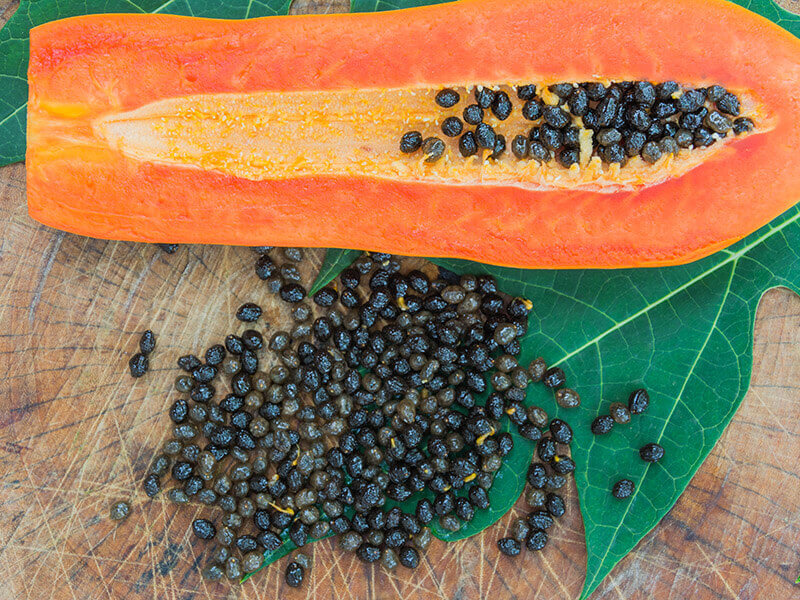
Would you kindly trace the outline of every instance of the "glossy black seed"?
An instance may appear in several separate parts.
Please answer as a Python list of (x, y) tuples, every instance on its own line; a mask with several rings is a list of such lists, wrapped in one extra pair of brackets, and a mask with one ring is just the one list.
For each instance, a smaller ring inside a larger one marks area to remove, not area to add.
[(733, 130), (734, 134), (738, 135), (742, 133), (748, 132), (754, 129), (754, 124), (752, 120), (746, 117), (739, 117), (733, 121)]
[(530, 100), (534, 98), (536, 94), (536, 85), (532, 84), (526, 84), (528, 85), (523, 85), (516, 88), (517, 93), (517, 97), (522, 100)]
[(563, 386), (566, 380), (563, 370), (557, 367), (551, 367), (544, 372), (542, 379), (545, 386), (551, 388), (557, 388)]
[(694, 133), (693, 143), (695, 147), (705, 147), (713, 144), (715, 141), (712, 131), (704, 127), (699, 127)]
[(527, 481), (534, 489), (543, 489), (547, 482), (547, 471), (544, 465), (540, 463), (532, 463), (529, 468), (527, 474)]
[(511, 145), (511, 149), (513, 154), (516, 158), (521, 159), (527, 158), (528, 154), (529, 145), (528, 138), (523, 135), (517, 135), (512, 141)]
[(483, 109), (476, 104), (472, 104), (467, 106), (464, 110), (462, 114), (463, 120), (467, 123), (471, 125), (476, 125), (482, 122), (483, 118)]
[(235, 546), (243, 553), (254, 551), (258, 548), (258, 543), (255, 537), (248, 535), (243, 535), (236, 538), (235, 542)]
[(173, 466), (171, 472), (173, 478), (179, 481), (183, 481), (187, 479), (192, 475), (194, 466), (191, 463), (183, 461), (177, 461)]
[(356, 551), (357, 556), (362, 562), (371, 563), (378, 561), (381, 555), (381, 550), (376, 546), (368, 544), (361, 544)]
[(418, 551), (414, 548), (409, 546), (403, 546), (398, 553), (398, 557), (400, 564), (407, 568), (414, 569), (419, 565), (419, 560), (420, 560)]
[(580, 135), (580, 130), (576, 127), (567, 127), (564, 131), (564, 145), (573, 148), (579, 148), (581, 142)]
[(476, 102), (480, 107), (484, 109), (488, 109), (492, 104), (494, 100), (495, 96), (495, 92), (489, 88), (481, 86), (477, 86), (474, 93)]
[(479, 147), (491, 149), (494, 147), (495, 139), (495, 133), (492, 127), (485, 123), (478, 123), (475, 132), (475, 139)]
[(452, 116), (447, 118), (442, 122), (441, 129), (444, 135), (451, 137), (455, 137), (461, 134), (463, 128), (463, 124), (461, 120), (457, 117)]
[(126, 519), (129, 515), (131, 511), (131, 505), (126, 501), (119, 501), (114, 503), (111, 507), (109, 511), (109, 516), (111, 520), (120, 521)]
[(526, 548), (531, 551), (540, 551), (546, 546), (548, 538), (546, 532), (542, 530), (534, 530), (526, 540)]
[(347, 268), (341, 272), (340, 276), (340, 280), (343, 286), (346, 288), (354, 289), (359, 285), (360, 281), (361, 275), (357, 269), (353, 268)]
[(525, 438), (532, 441), (536, 441), (540, 440), (542, 436), (541, 431), (537, 427), (530, 423), (524, 423), (518, 426), (518, 430), (520, 435)]
[(556, 454), (556, 443), (550, 436), (540, 439), (537, 445), (537, 453), (540, 459), (545, 462), (550, 462)]
[(459, 139), (458, 145), (459, 151), (463, 157), (468, 157), (476, 154), (478, 150), (478, 144), (475, 135), (472, 131), (466, 131)]
[(470, 522), (474, 518), (475, 510), (470, 501), (466, 498), (462, 497), (457, 497), (455, 505), (455, 513), (458, 517), (460, 519), (465, 522)]
[(551, 465), (553, 469), (557, 474), (564, 475), (574, 472), (576, 466), (573, 460), (566, 456), (558, 455), (551, 461)]
[(578, 163), (580, 158), (579, 151), (575, 149), (565, 147), (560, 150), (557, 155), (557, 158), (559, 162), (563, 167), (568, 168), (574, 164)]
[(693, 112), (701, 108), (705, 101), (705, 93), (700, 90), (686, 90), (677, 100), (677, 107), (680, 111), (685, 113), (689, 112)]
[(501, 134), (496, 134), (494, 143), (493, 150), (489, 158), (494, 159), (498, 158), (505, 152), (506, 148), (506, 141), (505, 137)]
[(599, 144), (605, 146), (622, 141), (622, 134), (618, 129), (612, 128), (603, 128), (596, 134), (595, 138)]
[(551, 159), (551, 152), (541, 142), (537, 141), (531, 141), (529, 148), (529, 156), (533, 159), (540, 163), (547, 162)]
[(631, 418), (631, 412), (625, 405), (619, 402), (613, 402), (609, 408), (609, 415), (617, 424), (626, 424), (630, 422)]
[(652, 141), (649, 141), (644, 144), (641, 151), (641, 155), (642, 159), (649, 163), (654, 163), (660, 159), (662, 155), (662, 151), (657, 143)]
[(299, 587), (302, 585), (305, 573), (304, 568), (294, 561), (288, 564), (285, 571), (285, 580), (288, 586), (295, 588)]
[(179, 358), (177, 362), (179, 367), (186, 372), (190, 372), (202, 364), (200, 360), (196, 356), (192, 355), (184, 355)]
[(566, 444), (570, 444), (573, 437), (573, 433), (571, 427), (564, 421), (560, 419), (552, 419), (549, 428), (554, 439), (559, 443)]
[(326, 286), (317, 291), (313, 296), (313, 302), (319, 306), (327, 308), (332, 306), (338, 299), (338, 292), (333, 288), (329, 286)]
[(491, 109), (496, 118), (502, 121), (507, 119), (512, 112), (513, 106), (507, 93), (503, 91), (499, 91), (495, 95), (491, 105)]
[(177, 399), (169, 409), (169, 414), (170, 418), (174, 423), (179, 424), (185, 422), (188, 415), (188, 403), (182, 399)]
[(507, 556), (518, 556), (521, 550), (521, 546), (520, 542), (513, 538), (509, 537), (505, 537), (498, 540), (497, 545), (500, 552)]
[(656, 98), (656, 90), (652, 83), (645, 81), (636, 81), (633, 86), (633, 96), (636, 102), (648, 106), (652, 105)]
[(691, 132), (685, 129), (678, 129), (674, 136), (673, 136), (677, 144), (681, 148), (690, 148), (693, 143), (693, 136)]
[(652, 463), (657, 462), (663, 458), (664, 454), (664, 448), (656, 443), (649, 443), (640, 448), (639, 453), (642, 460)]
[(429, 137), (423, 141), (422, 148), (423, 153), (425, 156), (424, 162), (431, 163), (438, 161), (444, 154), (446, 148), (444, 143), (440, 138), (434, 137)]
[(716, 111), (712, 111), (705, 117), (704, 122), (707, 127), (718, 134), (724, 134), (731, 130), (733, 126), (732, 121), (727, 117)]
[(589, 99), (593, 101), (597, 101), (602, 100), (605, 96), (607, 92), (607, 88), (603, 84), (599, 82), (588, 82), (581, 84), (581, 88), (585, 90), (587, 95)]
[(692, 131), (696, 129), (702, 124), (704, 115), (701, 111), (699, 111), (692, 113), (685, 113), (680, 116), (678, 122), (680, 128)]
[(740, 103), (737, 97), (733, 94), (729, 92), (725, 92), (719, 100), (716, 101), (716, 106), (718, 110), (724, 113), (735, 117), (740, 114)]
[(178, 244), (160, 243), (155, 244), (164, 252), (169, 255), (173, 254), (178, 251), (179, 246)]
[(598, 435), (602, 435), (610, 432), (613, 428), (614, 424), (614, 420), (611, 416), (607, 415), (601, 415), (594, 419), (591, 425), (591, 430), (593, 434)]
[(585, 115), (589, 107), (589, 98), (585, 88), (577, 87), (579, 88), (574, 88), (569, 97), (567, 103), (571, 113), (576, 116), (581, 116)]
[(678, 84), (674, 81), (666, 81), (656, 85), (655, 89), (658, 99), (662, 100), (666, 100), (671, 99), (672, 95), (680, 89)]
[(522, 114), (525, 119), (530, 121), (534, 121), (540, 118), (543, 112), (543, 104), (538, 98), (534, 98), (525, 102), (522, 108)]
[(203, 364), (198, 367), (192, 371), (192, 376), (197, 382), (202, 383), (209, 383), (216, 377), (217, 373), (217, 369), (213, 365)]
[(673, 101), (656, 101), (650, 111), (650, 116), (660, 119), (664, 119), (678, 113), (678, 110)]
[(280, 288), (280, 295), (282, 300), (289, 303), (297, 303), (301, 301), (305, 298), (306, 292), (302, 285), (295, 283), (287, 283)]
[(633, 104), (635, 105), (629, 105), (625, 113), (626, 119), (631, 126), (640, 131), (647, 131), (652, 124), (652, 120), (650, 117), (646, 108), (642, 106)]
[(634, 482), (628, 479), (621, 479), (614, 484), (612, 488), (612, 496), (618, 499), (625, 499), (631, 496), (635, 489), (635, 485)]
[(537, 510), (528, 514), (527, 520), (530, 528), (536, 530), (544, 530), (550, 528), (554, 522), (553, 516), (546, 510)]
[(636, 389), (630, 395), (628, 401), (628, 407), (632, 415), (633, 414), (640, 414), (646, 411), (649, 405), (649, 395), (645, 389)]
[(258, 320), (262, 313), (261, 307), (254, 303), (247, 302), (241, 305), (236, 312), (236, 318), (244, 322), (254, 322)]
[(558, 518), (564, 515), (566, 511), (564, 501), (562, 497), (556, 494), (548, 494), (545, 506), (550, 514), (555, 517)]
[(192, 524), (192, 528), (195, 535), (199, 538), (205, 540), (211, 540), (216, 534), (216, 529), (214, 525), (211, 521), (204, 519), (195, 519)]
[(677, 143), (674, 138), (670, 137), (663, 137), (659, 143), (659, 147), (663, 154), (675, 154), (679, 152), (679, 147)]
[(149, 355), (154, 349), (156, 344), (156, 339), (154, 333), (148, 329), (142, 335), (139, 341), (139, 345), (141, 353), (145, 355)]
[(450, 108), (457, 104), (460, 100), (460, 95), (454, 90), (447, 88), (441, 90), (436, 94), (435, 99), (436, 104), (443, 108)]
[(627, 154), (620, 144), (615, 143), (607, 146), (602, 150), (601, 155), (604, 160), (609, 163), (624, 163)]
[(129, 361), (129, 368), (131, 376), (135, 378), (141, 377), (146, 373), (149, 368), (149, 361), (147, 356), (141, 352), (135, 354)]
[(559, 149), (563, 144), (563, 132), (559, 129), (553, 127), (547, 124), (543, 124), (539, 130), (541, 143), (548, 149), (554, 151)]
[(401, 152), (409, 154), (415, 152), (422, 146), (423, 138), (421, 133), (417, 131), (410, 131), (403, 134), (400, 140), (400, 148)]
[(201, 477), (197, 476), (193, 476), (188, 479), (184, 485), (183, 489), (187, 496), (195, 496), (203, 487), (204, 481)]
[(277, 268), (269, 256), (264, 255), (259, 257), (255, 264), (255, 271), (260, 280), (266, 280), (276, 275), (277, 271)]
[(619, 104), (618, 99), (612, 95), (608, 95), (597, 105), (597, 124), (601, 127), (608, 127), (613, 123)]
[(388, 530), (383, 543), (388, 547), (393, 548), (400, 548), (408, 539), (408, 534), (403, 530), (397, 527)]
[(568, 125), (571, 121), (568, 113), (559, 107), (546, 105), (543, 109), (543, 117), (545, 122), (552, 127), (559, 129), (562, 129)]

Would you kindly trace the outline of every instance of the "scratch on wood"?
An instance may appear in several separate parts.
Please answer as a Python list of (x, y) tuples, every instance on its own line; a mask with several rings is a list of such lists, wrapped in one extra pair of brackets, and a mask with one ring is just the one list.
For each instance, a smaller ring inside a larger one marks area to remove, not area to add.
[(28, 315), (29, 324), (33, 325), (35, 318), (35, 313), (40, 301), (46, 280), (52, 268), (61, 245), (66, 234), (67, 233), (59, 231), (56, 234), (46, 254), (46, 262), (44, 267), (40, 272), (29, 308)]

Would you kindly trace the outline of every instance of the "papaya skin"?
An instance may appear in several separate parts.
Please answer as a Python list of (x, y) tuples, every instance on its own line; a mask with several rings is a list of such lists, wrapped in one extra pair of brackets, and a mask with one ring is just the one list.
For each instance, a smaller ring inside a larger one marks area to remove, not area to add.
[[(767, 20), (722, 0), (518, 0), (463, 0), (453, 3), (382, 13), (270, 17), (240, 22), (157, 15), (95, 15), (48, 23), (31, 31), (30, 85), (27, 166), (29, 215), (47, 225), (92, 237), (133, 241), (356, 248), (407, 255), (450, 257), (524, 268), (615, 268), (672, 265), (699, 259), (736, 241), (793, 206), (800, 191), (800, 41)], [(754, 133), (730, 140), (695, 167), (657, 184), (619, 190), (523, 188), (501, 182), (447, 183), (351, 174), (250, 179), (215, 170), (136, 158), (97, 134), (97, 121), (165, 99), (210, 94), (439, 87), (458, 83), (596, 80), (673, 80), (695, 86), (719, 84), (752, 97), (761, 110)], [(476, 61), (473, 40), (486, 37), (497, 43), (483, 45)], [(667, 31), (682, 32), (672, 40)]]

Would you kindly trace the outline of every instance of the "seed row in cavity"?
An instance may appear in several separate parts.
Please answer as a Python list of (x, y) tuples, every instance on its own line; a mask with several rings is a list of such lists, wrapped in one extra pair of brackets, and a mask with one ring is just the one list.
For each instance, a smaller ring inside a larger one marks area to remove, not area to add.
[[(457, 139), (458, 152), (464, 159), (486, 150), (489, 159), (499, 159), (509, 147), (514, 158), (547, 163), (554, 159), (565, 169), (581, 162), (582, 152), (598, 157), (604, 163), (625, 165), (630, 158), (638, 156), (647, 163), (655, 163), (664, 155), (678, 153), (680, 149), (705, 148), (731, 134), (738, 135), (752, 130), (755, 124), (751, 118), (742, 115), (740, 98), (719, 85), (702, 88), (685, 88), (675, 82), (619, 81), (607, 86), (600, 82), (558, 83), (537, 94), (537, 85), (531, 84), (515, 87), (516, 99), (512, 99), (506, 91), (478, 85), (472, 94), (449, 88), (442, 89), (434, 96), (436, 104), (450, 112), (457, 111), (463, 103), (460, 116), (449, 115), (439, 123), (440, 132), (427, 136), (416, 130), (405, 132), (400, 139), (400, 151), (407, 154), (423, 153), (425, 163), (435, 163), (445, 155), (447, 148), (440, 135)], [(500, 123), (509, 118), (514, 110), (519, 110), (524, 120), (531, 122), (531, 128), (502, 132), (485, 121), (490, 112)]]

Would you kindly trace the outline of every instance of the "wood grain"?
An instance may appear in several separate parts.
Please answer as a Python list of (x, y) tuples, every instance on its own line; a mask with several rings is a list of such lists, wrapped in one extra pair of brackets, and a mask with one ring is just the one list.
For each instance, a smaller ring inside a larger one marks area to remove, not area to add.
[[(577, 597), (584, 577), (585, 547), (574, 487), (568, 491), (569, 510), (547, 552), (511, 560), (500, 556), (494, 543), (505, 531), (511, 515), (483, 534), (455, 544), (434, 543), (418, 571), (391, 574), (362, 564), (327, 540), (310, 547), (315, 565), (304, 587), (295, 591), (283, 585), (284, 560), (242, 585), (205, 584), (199, 576), (203, 551), (186, 532), (192, 517), (210, 509), (199, 507), (177, 511), (161, 498), (149, 502), (139, 487), (150, 458), (168, 432), (165, 410), (177, 395), (171, 389), (176, 357), (188, 351), (200, 352), (240, 325), (232, 315), (241, 301), (256, 301), (266, 307), (266, 322), (279, 323), (289, 317), (284, 307), (271, 303), (252, 271), (253, 254), (247, 248), (184, 246), (172, 257), (149, 245), (107, 242), (55, 232), (31, 221), (26, 215), (24, 166), (0, 168), (0, 459), (0, 567), (5, 576), (1, 599), (235, 599), (309, 598), (364, 599), (565, 599)], [(764, 297), (756, 321), (754, 379), (742, 408), (685, 493), (661, 524), (617, 567), (594, 595), (593, 599), (770, 599), (796, 597), (800, 589), (793, 582), (800, 572), (800, 498), (797, 468), (800, 458), (800, 299), (786, 290), (773, 290)], [(127, 360), (136, 349), (138, 333), (150, 327), (160, 336), (149, 376), (135, 382), (127, 374)], [(119, 526), (108, 519), (109, 505), (117, 499), (130, 499), (135, 507), (129, 519)], [(292, 12), (342, 10), (346, 2), (297, 1)], [(313, 251), (305, 275), (309, 279), (321, 256)], [(9, 17), (14, 6), (0, 0), (0, 12)]]

